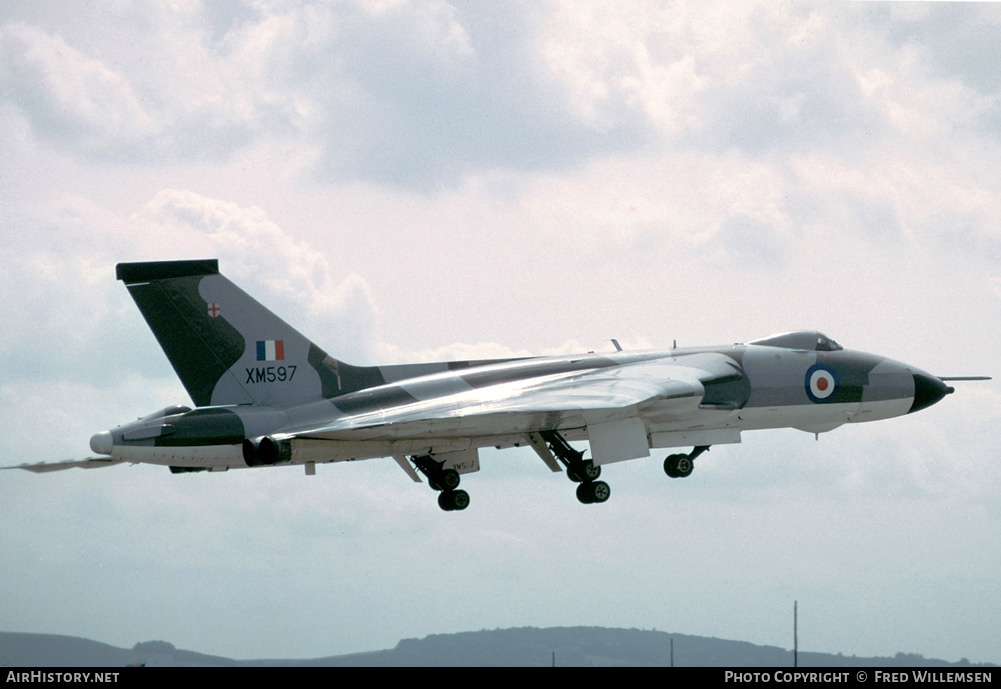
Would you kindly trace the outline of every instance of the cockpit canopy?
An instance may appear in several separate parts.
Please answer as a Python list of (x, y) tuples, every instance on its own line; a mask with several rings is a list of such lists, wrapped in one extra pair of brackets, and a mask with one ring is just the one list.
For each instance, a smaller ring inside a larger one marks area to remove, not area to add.
[(779, 347), (790, 349), (814, 351), (839, 351), (844, 348), (835, 341), (817, 331), (802, 330), (778, 334), (751, 341), (745, 344)]
[(138, 420), (143, 422), (180, 414), (185, 414), (193, 410), (189, 407), (180, 405), (173, 405), (159, 410), (143, 417)]

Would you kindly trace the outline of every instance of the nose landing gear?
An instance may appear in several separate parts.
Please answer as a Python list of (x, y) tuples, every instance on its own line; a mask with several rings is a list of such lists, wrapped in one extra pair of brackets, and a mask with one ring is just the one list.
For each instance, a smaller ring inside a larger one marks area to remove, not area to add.
[(664, 462), (664, 470), (667, 475), (672, 478), (683, 478), (689, 476), (694, 469), (694, 459), (703, 453), (709, 450), (709, 446), (699, 446), (694, 448), (692, 452), (688, 454), (673, 454), (668, 456)]

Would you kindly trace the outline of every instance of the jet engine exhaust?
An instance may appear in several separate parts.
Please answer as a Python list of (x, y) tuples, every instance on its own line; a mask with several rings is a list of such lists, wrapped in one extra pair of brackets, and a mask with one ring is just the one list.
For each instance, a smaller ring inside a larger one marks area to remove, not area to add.
[(256, 439), (244, 439), (242, 446), (243, 456), (246, 463), (249, 467), (270, 466), (291, 461), (291, 440), (275, 440), (267, 435)]

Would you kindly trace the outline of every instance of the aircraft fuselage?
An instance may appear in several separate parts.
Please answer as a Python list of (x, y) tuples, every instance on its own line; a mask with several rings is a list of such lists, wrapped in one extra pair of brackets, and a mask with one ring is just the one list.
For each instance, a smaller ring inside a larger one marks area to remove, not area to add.
[[(932, 375), (901, 362), (871, 354), (848, 350), (822, 352), (754, 344), (739, 344), (727, 346), (677, 349), (670, 351), (544, 357), (492, 362), (404, 379), (338, 397), (280, 406), (226, 405), (205, 407), (143, 419), (94, 436), (92, 450), (119, 460), (183, 467), (229, 468), (248, 467), (244, 443), (248, 439), (287, 435), (325, 419), (378, 416), (389, 410), (419, 409), (432, 401), (439, 410), (451, 398), (457, 410), (467, 410), (479, 396), (486, 398), (533, 388), (536, 383), (587, 376), (589, 372), (653, 361), (682, 365), (730, 367), (732, 376), (705, 384), (703, 397), (661, 404), (655, 401), (638, 411), (652, 448), (739, 442), (741, 431), (790, 427), (813, 433), (829, 431), (844, 424), (878, 420), (903, 415), (931, 405), (952, 390)], [(492, 430), (487, 423), (478, 434), (460, 438), (436, 437), (433, 428), (420, 427), (409, 433), (388, 435), (369, 429), (361, 439), (296, 439), (284, 463), (327, 462), (390, 456), (448, 453), (484, 447), (507, 447), (524, 444), (524, 435), (537, 428)], [(588, 439), (586, 419), (563, 419), (555, 429), (571, 440)]]
[[(321, 463), (391, 456), (414, 482), (426, 477), (444, 511), (461, 510), (469, 506), (469, 494), (458, 488), (461, 474), (479, 470), (479, 448), (529, 446), (552, 472), (563, 472), (577, 484), (577, 498), (584, 504), (605, 502), (611, 491), (600, 479), (601, 465), (649, 456), (652, 448), (693, 447), (690, 453), (669, 455), (664, 461), (665, 474), (676, 479), (690, 475), (694, 461), (712, 445), (738, 443), (744, 431), (787, 427), (818, 434), (842, 425), (889, 418), (924, 409), (952, 391), (943, 380), (899, 361), (845, 349), (818, 331), (794, 331), (740, 344), (646, 352), (613, 353), (360, 367), (332, 357), (221, 274), (216, 259), (119, 264), (116, 269), (193, 402), (194, 408), (175, 406), (93, 436), (90, 447), (100, 457), (19, 466), (37, 472), (108, 466), (126, 462), (165, 465), (178, 472), (300, 464), (310, 474)], [(583, 440), (588, 441), (590, 458), (568, 442)]]

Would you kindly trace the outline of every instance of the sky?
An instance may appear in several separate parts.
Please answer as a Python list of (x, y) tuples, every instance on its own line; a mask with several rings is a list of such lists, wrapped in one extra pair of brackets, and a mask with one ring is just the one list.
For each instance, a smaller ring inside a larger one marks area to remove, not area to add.
[(182, 475), (143, 465), (50, 473), (0, 472), (0, 630), (82, 636), (124, 647), (158, 638), (192, 650), (238, 658), (312, 657), (393, 647), (401, 638), (499, 627), (597, 625), (674, 631), (792, 648), (792, 602), (798, 601), (800, 650), (872, 656), (907, 652), (953, 660), (1001, 662), (1001, 468), (1001, 372), (997, 343), (1001, 333), (1001, 5), (976, 3), (494, 2), (380, 0), (201, 2), (191, 0), (84, 3), (39, 0), (0, 6), (0, 465), (87, 457), (90, 435), (188, 398), (113, 269), (121, 261), (218, 258), (225, 274), (340, 360), (368, 364), (612, 350), (611, 337), (630, 349), (740, 342), (793, 329), (819, 329), (849, 348), (882, 354), (940, 375), (994, 375), (995, 381), (957, 384), (957, 393), (921, 413), (814, 436), (794, 430), (754, 431), (699, 458), (691, 478), (668, 479), (659, 455), (606, 467), (612, 498), (603, 505), (580, 505), (567, 479), (551, 473), (530, 450), (483, 451), (480, 472), (463, 476), (471, 507), (447, 514), (389, 458), (321, 466), (313, 477), (294, 467)]

